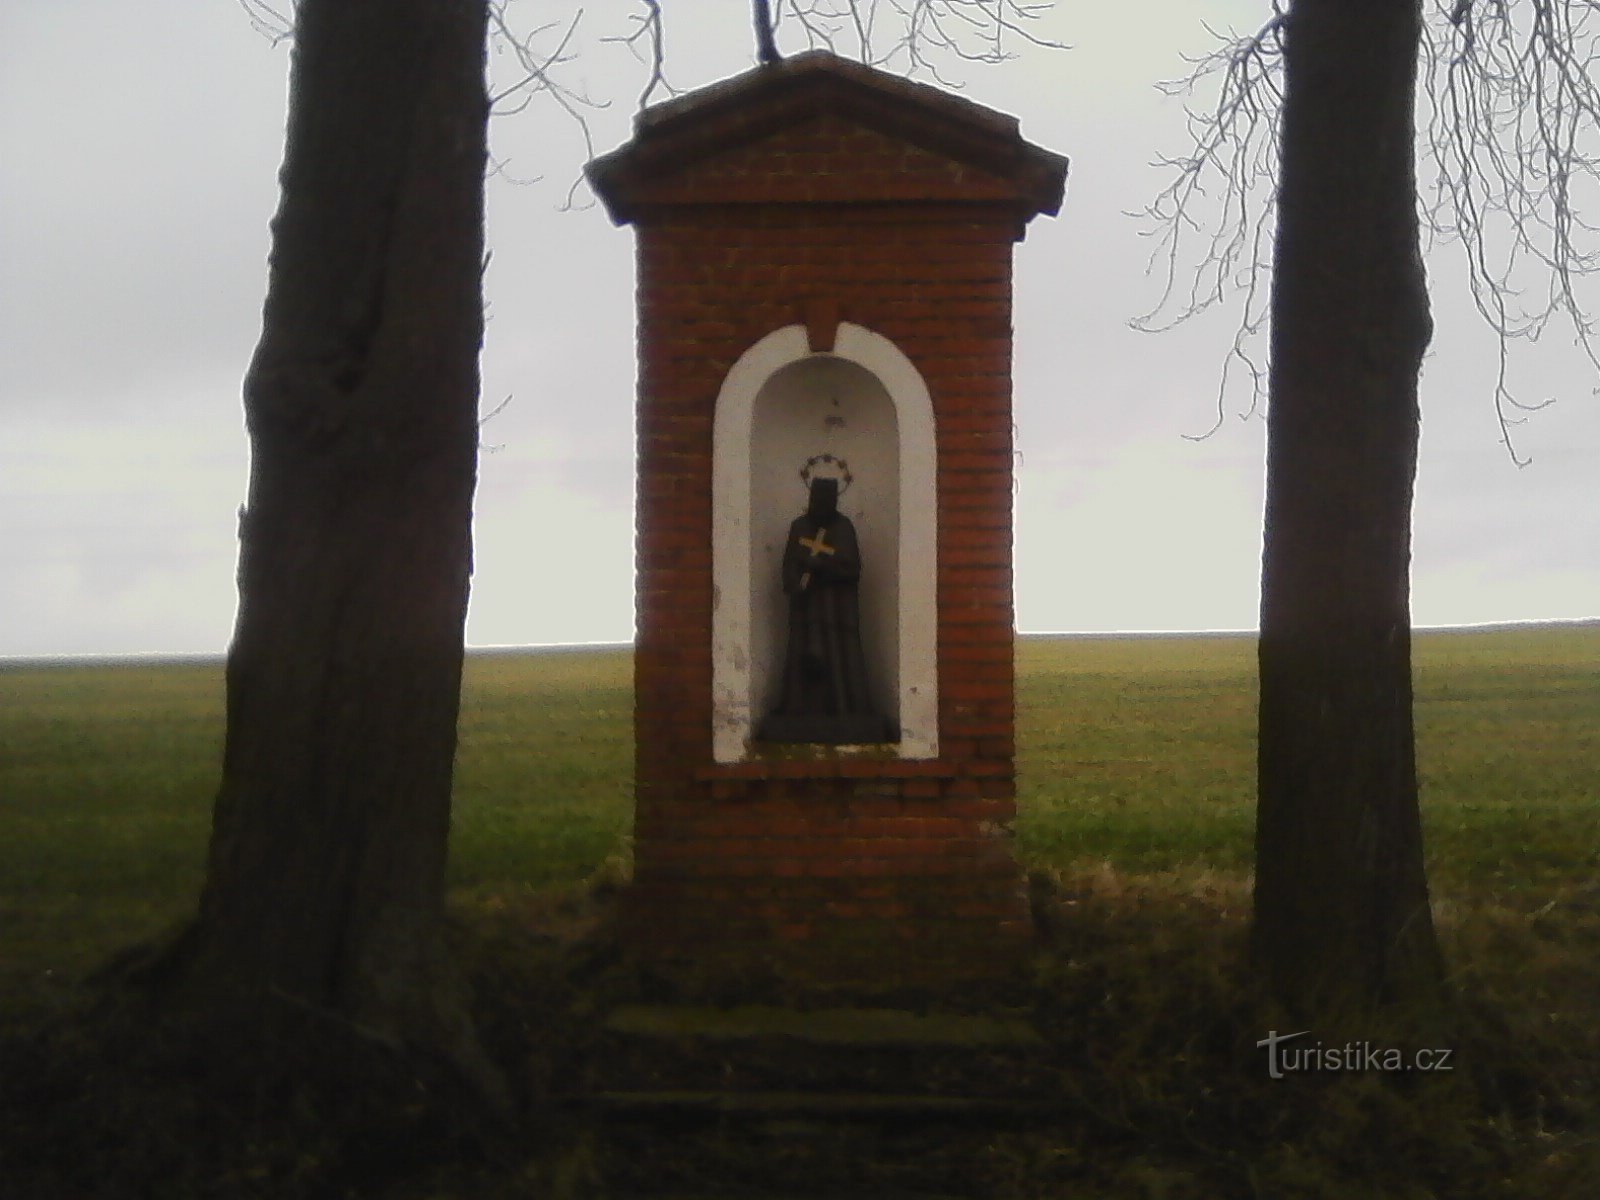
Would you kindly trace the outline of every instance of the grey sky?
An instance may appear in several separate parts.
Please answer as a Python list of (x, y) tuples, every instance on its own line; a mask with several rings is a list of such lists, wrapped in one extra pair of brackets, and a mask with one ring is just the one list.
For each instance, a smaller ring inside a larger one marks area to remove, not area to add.
[[(0, 8), (0, 563), (0, 655), (222, 651), (232, 630), (235, 517), (248, 469), (238, 384), (257, 337), (282, 136), (287, 46), (271, 47), (228, 0), (80, 0), (45, 4), (6, 0)], [(960, 71), (972, 99), (1019, 115), (1026, 137), (1073, 160), (1062, 216), (1036, 221), (1017, 251), (1018, 617), (1023, 630), (1253, 627), (1259, 558), (1263, 422), (1230, 415), (1209, 441), (1184, 441), (1213, 421), (1217, 372), (1232, 329), (1227, 315), (1156, 337), (1126, 327), (1156, 299), (1136, 211), (1163, 182), (1150, 160), (1185, 148), (1181, 106), (1153, 88), (1210, 43), (1202, 24), (1252, 26), (1264, 6), (1257, 0), (1160, 0), (1137, 8), (1063, 3), (1047, 28), (1075, 49)], [(467, 635), (474, 645), (627, 639), (631, 634), (632, 238), (593, 207), (560, 211), (586, 153), (578, 130), (548, 104), (493, 122), (491, 142), (512, 176), (543, 176), (529, 187), (491, 180), (485, 409), (513, 400), (486, 428), (476, 523), (478, 568)], [(1438, 332), (1423, 381), (1424, 433), (1415, 525), (1414, 616), (1422, 624), (1600, 615), (1600, 411), (1591, 374), (1559, 343), (1520, 377), (1525, 395), (1561, 397), (1516, 433), (1533, 466), (1518, 471), (1499, 445), (1490, 392), (1495, 348), (1466, 302), (1449, 247), (1431, 258)], [(589, 4), (565, 78), (612, 106), (589, 115), (597, 151), (623, 142), (643, 75), (624, 48), (599, 39), (626, 30), (632, 3)], [(677, 0), (667, 5), (670, 79), (695, 87), (747, 68), (752, 55), (744, 0)], [(584, 563), (582, 594), (557, 598), (543, 583), (548, 561)], [(527, 0), (512, 9), (534, 23), (571, 14), (571, 4)]]

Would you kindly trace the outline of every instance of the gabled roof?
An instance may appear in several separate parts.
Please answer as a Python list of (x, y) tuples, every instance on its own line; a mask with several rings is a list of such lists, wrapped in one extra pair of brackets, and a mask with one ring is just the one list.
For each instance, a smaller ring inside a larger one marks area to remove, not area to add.
[[(1021, 139), (1017, 119), (952, 94), (821, 51), (810, 51), (761, 67), (646, 109), (637, 115), (633, 140), (590, 163), (585, 172), (615, 223), (627, 223), (650, 205), (717, 203), (979, 200), (1011, 206), (1024, 221), (1039, 213), (1055, 215), (1062, 200), (1068, 160)], [(891, 142), (901, 149), (900, 168), (915, 161), (920, 170), (900, 170), (897, 182), (881, 177), (860, 192), (861, 182), (838, 179), (796, 187), (795, 175), (763, 169), (805, 142), (794, 135), (819, 123), (849, 125), (877, 136), (860, 139), (863, 155), (881, 155)], [(949, 169), (929, 172), (930, 155)]]

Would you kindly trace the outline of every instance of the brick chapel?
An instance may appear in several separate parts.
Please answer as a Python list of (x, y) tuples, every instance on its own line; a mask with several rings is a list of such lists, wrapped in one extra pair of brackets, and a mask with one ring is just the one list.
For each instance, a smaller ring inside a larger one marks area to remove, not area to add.
[[(804, 976), (896, 979), (988, 973), (1014, 961), (1029, 933), (1025, 891), (1008, 839), (1015, 808), (1012, 550), (1012, 254), (1032, 217), (1059, 211), (1067, 160), (1022, 140), (1015, 117), (827, 53), (811, 51), (643, 110), (629, 143), (589, 164), (588, 176), (613, 219), (636, 230), (638, 325), (634, 879), (627, 897), (628, 930), (638, 948), (671, 958), (756, 960)], [(801, 656), (802, 618), (838, 593), (854, 667)], [(818, 525), (799, 566), (788, 548), (822, 493), (837, 510), (829, 529), (849, 527), (851, 576), (825, 593), (839, 558)], [(845, 672), (867, 715), (790, 715), (784, 706), (825, 704)]]

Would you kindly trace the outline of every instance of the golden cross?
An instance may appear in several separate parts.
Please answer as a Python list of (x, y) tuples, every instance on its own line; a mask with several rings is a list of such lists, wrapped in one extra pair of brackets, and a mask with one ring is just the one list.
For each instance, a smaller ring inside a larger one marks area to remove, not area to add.
[[(836, 547), (827, 545), (825, 541), (826, 527), (820, 527), (812, 538), (801, 538), (798, 543), (814, 555), (835, 555)], [(802, 591), (808, 589), (811, 576), (811, 571), (806, 571), (802, 576), (799, 587)]]
[(832, 555), (836, 553), (836, 548), (826, 544), (825, 539), (826, 528), (819, 528), (813, 538), (801, 538), (799, 544), (814, 555), (821, 554)]

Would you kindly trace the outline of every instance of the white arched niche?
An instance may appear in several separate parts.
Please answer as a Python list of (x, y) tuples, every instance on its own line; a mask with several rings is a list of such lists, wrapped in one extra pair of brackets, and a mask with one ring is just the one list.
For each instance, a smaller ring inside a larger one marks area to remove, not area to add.
[(903, 758), (932, 758), (938, 755), (935, 440), (931, 399), (919, 371), (890, 340), (846, 321), (838, 326), (832, 352), (811, 353), (804, 325), (778, 328), (747, 349), (727, 374), (716, 400), (713, 441), (713, 752), (716, 762), (738, 762), (751, 757), (754, 734), (781, 684), (787, 607), (779, 579), (782, 550), (789, 524), (805, 507), (806, 493), (797, 471), (813, 455), (830, 454), (847, 461), (854, 479), (839, 504), (856, 526), (862, 549), (861, 627), (874, 701), (900, 729), (893, 751)]

